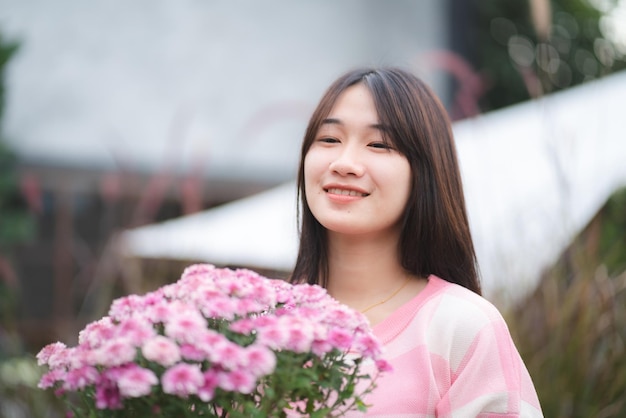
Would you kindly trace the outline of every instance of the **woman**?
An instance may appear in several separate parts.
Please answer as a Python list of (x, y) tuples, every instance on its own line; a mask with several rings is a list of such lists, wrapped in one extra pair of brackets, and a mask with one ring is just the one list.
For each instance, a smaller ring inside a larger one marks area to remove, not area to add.
[(385, 348), (385, 354), (395, 370), (378, 380), (378, 387), (367, 399), (369, 416), (402, 417), (496, 417), (541, 416), (538, 400), (529, 375), (512, 341), (504, 321), (495, 307), (481, 297), (475, 254), (469, 228), (451, 126), (444, 108), (426, 85), (408, 72), (398, 69), (358, 69), (343, 75), (330, 86), (312, 115), (303, 141), (298, 179), (302, 221), (299, 252), (291, 281), (323, 285), (333, 297), (366, 315)]

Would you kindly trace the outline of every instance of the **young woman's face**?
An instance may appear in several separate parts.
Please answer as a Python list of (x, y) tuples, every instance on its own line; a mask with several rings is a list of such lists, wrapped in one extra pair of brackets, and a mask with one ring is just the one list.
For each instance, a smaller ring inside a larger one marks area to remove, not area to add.
[(347, 89), (341, 94), (327, 118), (323, 122), (304, 160), (304, 173), (306, 197), (310, 210), (317, 220), (329, 231), (346, 234), (398, 234), (400, 221), (409, 197), (411, 182), (411, 172), (408, 159), (383, 140), (383, 133), (371, 93), (363, 84), (357, 84)]

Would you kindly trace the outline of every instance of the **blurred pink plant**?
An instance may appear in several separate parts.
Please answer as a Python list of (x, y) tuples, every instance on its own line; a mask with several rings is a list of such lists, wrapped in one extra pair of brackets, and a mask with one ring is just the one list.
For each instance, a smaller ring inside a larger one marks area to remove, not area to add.
[[(68, 404), (77, 416), (109, 416), (142, 417), (152, 416), (155, 408), (177, 416), (192, 417), (285, 416), (286, 412), (307, 413), (317, 412), (326, 416), (339, 416), (351, 408), (366, 409), (361, 398), (372, 389), (379, 374), (389, 369), (363, 315), (340, 304), (329, 296), (323, 288), (306, 284), (296, 285), (263, 277), (249, 270), (218, 269), (210, 265), (195, 265), (187, 268), (179, 281), (142, 296), (130, 295), (113, 301), (107, 316), (86, 326), (79, 334), (79, 345), (73, 348), (57, 342), (44, 347), (37, 356), (39, 364), (48, 366), (49, 370), (42, 378), (39, 385), (41, 389), (53, 389), (67, 397)], [(76, 403), (73, 394), (78, 394), (83, 401)]]

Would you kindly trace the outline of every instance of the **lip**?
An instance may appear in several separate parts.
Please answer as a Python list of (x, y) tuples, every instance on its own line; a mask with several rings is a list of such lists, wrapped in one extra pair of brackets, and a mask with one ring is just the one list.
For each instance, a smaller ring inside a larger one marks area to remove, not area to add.
[(352, 192), (357, 193), (355, 194), (360, 195), (363, 197), (368, 196), (370, 193), (366, 190), (362, 188), (356, 186), (336, 183), (330, 183), (323, 185), (324, 192), (329, 192), (329, 190), (336, 189), (341, 191)]
[(323, 189), (327, 196), (333, 200), (341, 202), (348, 202), (361, 199), (365, 197), (369, 196), (370, 193), (365, 190), (358, 187), (346, 185), (338, 184), (328, 184), (323, 186)]

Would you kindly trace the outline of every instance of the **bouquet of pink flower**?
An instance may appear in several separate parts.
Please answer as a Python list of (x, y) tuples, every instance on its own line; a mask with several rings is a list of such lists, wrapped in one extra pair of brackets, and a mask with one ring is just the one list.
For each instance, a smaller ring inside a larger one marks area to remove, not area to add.
[(107, 316), (86, 326), (80, 333), (77, 347), (69, 347), (59, 342), (44, 347), (37, 356), (40, 365), (47, 365), (50, 370), (41, 377), (40, 388), (52, 389), (65, 398), (74, 414), (79, 417), (280, 417), (304, 415), (314, 417), (340, 416), (352, 409), (366, 410), (362, 397), (372, 390), (378, 374), (390, 368), (380, 356), (380, 346), (372, 334), (364, 316), (335, 301), (321, 287), (303, 284), (291, 285), (283, 281), (268, 279), (248, 270), (220, 269), (210, 265), (195, 265), (186, 269), (179, 281), (142, 296), (131, 295), (113, 301)]

